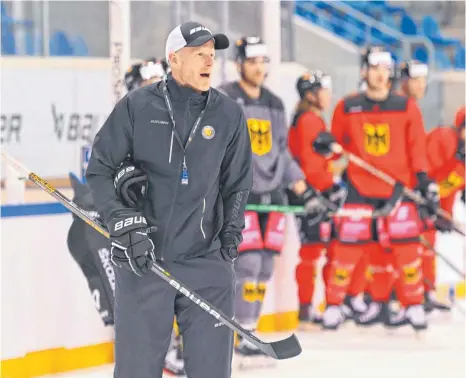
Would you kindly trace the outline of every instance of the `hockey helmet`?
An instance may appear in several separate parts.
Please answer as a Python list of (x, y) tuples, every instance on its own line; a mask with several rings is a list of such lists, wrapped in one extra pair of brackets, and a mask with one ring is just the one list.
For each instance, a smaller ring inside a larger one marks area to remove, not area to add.
[(332, 89), (332, 85), (331, 76), (324, 74), (321, 70), (317, 70), (312, 72), (307, 72), (300, 76), (297, 81), (296, 86), (298, 92), (301, 98), (304, 98), (305, 94), (309, 91), (315, 92), (322, 88), (328, 89)]
[(401, 79), (413, 78), (424, 77), (428, 77), (428, 65), (420, 62), (416, 60), (407, 60), (409, 61), (402, 62), (398, 68), (398, 72), (397, 77)]
[(131, 66), (125, 74), (124, 80), (128, 91), (139, 88), (144, 81), (150, 80), (156, 77), (164, 78), (166, 72), (161, 62), (159, 62), (154, 58), (149, 58), (142, 62), (136, 63)]
[(385, 65), (393, 69), (394, 65), (394, 61), (392, 56), (390, 52), (386, 50), (383, 46), (371, 45), (362, 50), (361, 55), (361, 69), (365, 69), (369, 67), (367, 66)]
[(263, 57), (268, 61), (270, 60), (267, 54), (267, 47), (264, 42), (260, 37), (243, 37), (236, 41), (236, 60), (239, 64), (250, 58)]

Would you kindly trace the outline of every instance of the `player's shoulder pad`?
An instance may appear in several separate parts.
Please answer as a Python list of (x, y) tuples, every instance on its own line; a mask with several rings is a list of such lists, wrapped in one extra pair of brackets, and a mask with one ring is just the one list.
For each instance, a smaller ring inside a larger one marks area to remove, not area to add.
[(344, 98), (343, 102), (344, 112), (349, 114), (354, 113), (368, 113), (373, 112), (404, 111), (407, 109), (409, 101), (408, 97), (401, 95), (393, 93), (389, 94), (389, 96), (386, 101), (380, 102), (375, 102), (368, 99), (364, 93), (360, 92), (360, 93), (350, 95)]
[(270, 108), (278, 110), (283, 111), (285, 110), (283, 102), (280, 98), (273, 93), (267, 88), (266, 87), (262, 87), (262, 95), (268, 104)]
[(215, 89), (219, 92), (226, 95), (232, 97), (236, 97), (234, 96), (239, 94), (235, 92), (235, 82), (226, 82), (216, 87)]

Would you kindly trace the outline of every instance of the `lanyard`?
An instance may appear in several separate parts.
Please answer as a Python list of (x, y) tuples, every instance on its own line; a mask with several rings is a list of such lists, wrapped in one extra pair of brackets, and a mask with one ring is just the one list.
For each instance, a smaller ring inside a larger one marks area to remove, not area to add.
[(165, 80), (162, 86), (166, 105), (172, 124), (173, 131), (177, 138), (183, 148), (184, 153), (183, 160), (183, 166), (181, 176), (181, 185), (188, 185), (189, 175), (186, 162), (186, 158), (185, 153), (186, 149), (193, 139), (198, 129), (198, 127), (204, 116), (205, 111), (209, 103), (210, 97), (210, 91), (209, 91), (205, 107), (204, 108), (199, 115), (192, 128), (186, 144), (184, 147), (180, 137), (176, 130), (176, 126), (174, 116), (173, 108), (170, 100), (166, 82)]

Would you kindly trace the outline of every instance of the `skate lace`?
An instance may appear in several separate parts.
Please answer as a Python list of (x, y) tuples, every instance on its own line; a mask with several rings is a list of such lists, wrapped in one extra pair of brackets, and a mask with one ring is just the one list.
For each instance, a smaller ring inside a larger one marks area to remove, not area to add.
[(377, 317), (381, 310), (381, 306), (379, 303), (373, 302), (371, 303), (370, 304), (368, 310), (363, 314), (362, 314), (360, 319), (361, 319), (362, 322), (367, 322)]

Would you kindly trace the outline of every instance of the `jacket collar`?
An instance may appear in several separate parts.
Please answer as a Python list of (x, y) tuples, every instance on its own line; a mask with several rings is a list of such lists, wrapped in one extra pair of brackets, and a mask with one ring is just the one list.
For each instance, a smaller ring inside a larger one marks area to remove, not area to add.
[(208, 93), (208, 91), (203, 92), (199, 93), (189, 87), (182, 86), (178, 83), (176, 81), (173, 77), (171, 73), (167, 77), (167, 84), (168, 90), (170, 94), (170, 100), (178, 102), (185, 102), (188, 100), (192, 103), (202, 103), (206, 101)]

